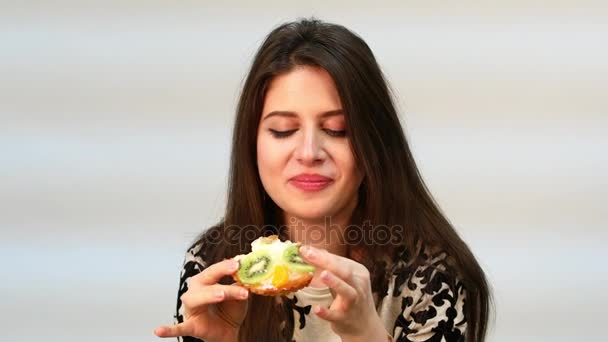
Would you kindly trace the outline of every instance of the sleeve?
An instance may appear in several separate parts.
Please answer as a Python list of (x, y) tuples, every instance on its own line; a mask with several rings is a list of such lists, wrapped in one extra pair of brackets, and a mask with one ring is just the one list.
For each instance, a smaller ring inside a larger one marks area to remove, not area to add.
[(464, 304), (466, 297), (466, 292), (461, 281), (457, 278), (435, 268), (430, 267), (414, 273), (410, 285), (410, 291), (401, 296), (401, 302), (402, 312), (398, 317), (395, 323), (393, 340), (399, 342), (464, 342), (467, 323), (464, 313)]
[[(187, 250), (184, 259), (182, 268), (180, 272), (180, 277), (177, 298), (176, 312), (174, 316), (174, 324), (182, 323), (184, 319), (183, 317), (184, 313), (180, 297), (188, 290), (188, 280), (192, 277), (201, 272), (207, 266), (200, 255), (201, 244), (196, 244)], [(180, 337), (176, 338), (180, 342), (199, 342), (203, 340), (188, 336)]]

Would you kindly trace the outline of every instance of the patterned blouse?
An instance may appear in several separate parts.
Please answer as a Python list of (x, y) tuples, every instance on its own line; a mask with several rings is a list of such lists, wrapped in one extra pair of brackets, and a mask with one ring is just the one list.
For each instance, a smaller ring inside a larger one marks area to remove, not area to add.
[[(461, 281), (447, 272), (448, 267), (445, 252), (434, 255), (426, 256), (428, 262), (422, 267), (412, 268), (407, 265), (405, 258), (397, 262), (390, 278), (386, 295), (379, 300), (376, 292), (374, 296), (377, 311), (393, 341), (404, 342), (464, 342), (467, 323), (464, 311), (466, 292)], [(286, 304), (292, 308), (294, 326), (293, 341), (340, 341), (339, 337), (332, 331), (328, 322), (323, 320), (311, 312), (312, 306), (318, 304), (329, 305), (333, 299), (331, 292), (328, 288), (307, 287), (284, 297)], [(202, 271), (207, 265), (202, 256), (204, 252), (201, 244), (196, 244), (187, 250), (180, 276), (175, 318), (175, 323), (183, 323), (183, 307), (179, 298), (187, 291), (187, 280)], [(191, 337), (178, 337), (178, 342), (197, 342), (202, 340)]]

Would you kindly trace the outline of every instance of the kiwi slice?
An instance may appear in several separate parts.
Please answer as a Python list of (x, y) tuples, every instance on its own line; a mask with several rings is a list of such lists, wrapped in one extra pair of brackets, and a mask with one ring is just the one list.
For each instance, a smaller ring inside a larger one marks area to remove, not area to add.
[(247, 284), (254, 284), (259, 282), (265, 278), (271, 275), (271, 272), (274, 262), (271, 257), (267, 252), (258, 251), (250, 254), (240, 260), (240, 267), (238, 271), (238, 277), (241, 282)]
[(292, 245), (287, 247), (283, 253), (283, 258), (284, 262), (288, 264), (289, 268), (294, 271), (302, 273), (310, 272), (314, 272), (315, 269), (314, 266), (305, 263), (301, 256), (299, 252), (299, 245)]

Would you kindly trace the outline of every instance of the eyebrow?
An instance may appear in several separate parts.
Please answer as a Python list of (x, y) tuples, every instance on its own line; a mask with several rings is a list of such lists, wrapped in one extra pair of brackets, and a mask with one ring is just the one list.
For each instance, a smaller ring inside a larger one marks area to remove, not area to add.
[[(297, 117), (297, 113), (292, 111), (272, 111), (263, 118), (263, 120), (265, 120), (272, 116), (293, 117)], [(337, 109), (335, 110), (327, 111), (322, 113), (319, 117), (323, 118), (340, 115), (344, 115), (344, 113), (343, 109)]]

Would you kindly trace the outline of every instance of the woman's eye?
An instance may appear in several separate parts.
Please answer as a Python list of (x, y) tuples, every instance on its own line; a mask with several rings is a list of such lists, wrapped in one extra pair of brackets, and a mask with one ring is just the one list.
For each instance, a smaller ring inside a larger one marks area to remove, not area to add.
[(296, 130), (296, 129), (284, 131), (278, 131), (273, 129), (269, 129), (270, 133), (276, 138), (284, 138), (289, 136), (295, 132)]
[(336, 130), (324, 129), (325, 132), (329, 135), (335, 137), (343, 137), (346, 135), (346, 131), (344, 130)]
[[(282, 131), (275, 130), (273, 129), (269, 129), (270, 133), (276, 138), (285, 138), (291, 135), (295, 132), (297, 131), (297, 129)], [(339, 130), (323, 129), (324, 132), (330, 136), (335, 137), (342, 137), (346, 136), (346, 131), (344, 130)]]

